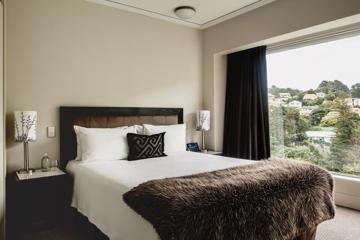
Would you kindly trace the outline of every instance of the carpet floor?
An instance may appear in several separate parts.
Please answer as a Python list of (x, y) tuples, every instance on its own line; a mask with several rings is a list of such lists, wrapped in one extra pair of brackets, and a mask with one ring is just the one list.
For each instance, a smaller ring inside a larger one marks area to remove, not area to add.
[[(353, 210), (341, 207), (337, 207), (336, 216), (334, 219), (325, 222), (319, 225), (318, 227), (316, 240), (360, 240), (360, 211)], [(92, 236), (87, 233), (81, 232), (79, 230), (68, 227), (65, 226), (41, 232), (30, 234), (17, 239), (18, 240), (97, 240)]]
[(341, 207), (337, 207), (335, 217), (334, 219), (321, 223), (318, 227), (316, 240), (360, 240), (360, 211), (350, 209)]

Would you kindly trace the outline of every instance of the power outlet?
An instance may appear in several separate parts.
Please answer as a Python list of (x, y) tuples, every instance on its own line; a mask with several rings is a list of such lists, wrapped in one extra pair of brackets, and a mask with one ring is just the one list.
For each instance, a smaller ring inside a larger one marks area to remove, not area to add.
[(56, 134), (56, 128), (54, 127), (47, 127), (47, 137), (50, 138), (55, 138)]

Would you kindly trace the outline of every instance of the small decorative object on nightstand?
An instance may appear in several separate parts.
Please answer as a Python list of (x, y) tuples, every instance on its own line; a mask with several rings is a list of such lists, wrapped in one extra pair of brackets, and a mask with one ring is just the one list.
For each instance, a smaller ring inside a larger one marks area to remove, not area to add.
[(188, 143), (186, 144), (187, 148), (187, 151), (195, 152), (199, 152), (200, 150), (198, 145), (199, 144), (195, 142), (193, 143)]
[(205, 131), (211, 130), (210, 129), (210, 111), (206, 110), (201, 110), (199, 111), (198, 111), (197, 115), (196, 130), (198, 131), (202, 131), (202, 146), (201, 150), (202, 152), (206, 152), (207, 151), (205, 147)]
[(59, 168), (59, 161), (57, 160), (52, 160), (51, 163), (51, 170), (55, 170)]
[(24, 172), (30, 174), (32, 173), (32, 169), (30, 169), (29, 164), (29, 148), (28, 143), (32, 141), (36, 141), (36, 130), (37, 116), (37, 112), (35, 111), (16, 111), (14, 112), (15, 124), (15, 141), (18, 142), (23, 142), (24, 146), (24, 169), (19, 171), (19, 172), (24, 173)]
[(6, 195), (7, 201), (6, 211), (7, 221), (7, 231), (8, 239), (15, 239), (25, 234), (47, 229), (62, 223), (70, 201), (71, 185), (71, 180), (66, 173), (59, 169), (51, 171), (43, 172), (40, 168), (31, 174), (17, 172), (13, 174), (8, 174), (7, 179)]
[(51, 167), (51, 162), (50, 158), (47, 153), (45, 153), (41, 160), (41, 163), (42, 171), (47, 172), (45, 171), (50, 171), (52, 166)]

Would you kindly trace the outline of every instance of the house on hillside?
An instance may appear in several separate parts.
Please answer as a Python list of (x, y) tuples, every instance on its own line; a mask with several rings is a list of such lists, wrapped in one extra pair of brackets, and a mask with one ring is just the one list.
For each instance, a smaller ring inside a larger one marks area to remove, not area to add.
[(302, 102), (295, 100), (293, 101), (291, 101), (288, 105), (289, 107), (296, 108), (301, 108), (302, 106)]
[(333, 128), (323, 128), (322, 130), (318, 131), (306, 131), (306, 134), (309, 139), (310, 142), (315, 143), (326, 143), (330, 144), (332, 140), (336, 135), (336, 134)]
[(272, 94), (269, 93), (268, 96), (268, 102), (270, 106), (276, 107), (280, 107), (285, 105), (285, 101), (287, 100), (281, 98), (277, 98)]
[(285, 101), (283, 99), (279, 98), (274, 98), (270, 103), (269, 101), (270, 106), (279, 107), (283, 106), (285, 105)]
[(346, 98), (345, 100), (345, 104), (349, 106), (350, 107), (360, 107), (360, 98)]
[(318, 96), (314, 93), (308, 93), (304, 95), (303, 100), (314, 100), (318, 98)]
[(340, 115), (341, 114), (337, 111), (330, 111), (328, 114), (323, 117), (323, 120), (329, 120), (338, 118)]
[(280, 98), (288, 99), (291, 98), (291, 94), (289, 93), (279, 93)]
[(319, 106), (317, 105), (315, 106), (303, 106), (300, 110), (300, 115), (303, 116), (310, 116), (313, 111), (319, 108)]
[(353, 106), (356, 107), (360, 107), (360, 98), (353, 98)]
[(301, 108), (300, 111), (300, 115), (303, 116), (310, 116), (313, 111), (312, 109), (306, 108)]
[(351, 112), (359, 115), (360, 117), (360, 108), (351, 108), (350, 110)]
[(324, 100), (322, 103), (322, 105), (332, 105), (333, 103), (333, 101), (329, 100)]

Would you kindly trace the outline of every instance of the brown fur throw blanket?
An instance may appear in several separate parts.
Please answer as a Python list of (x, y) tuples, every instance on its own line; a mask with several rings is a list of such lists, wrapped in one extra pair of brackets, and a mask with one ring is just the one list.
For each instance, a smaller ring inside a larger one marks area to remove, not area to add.
[(331, 175), (320, 167), (299, 161), (272, 159), (258, 162), (254, 164), (188, 176), (153, 180), (142, 184), (125, 193), (123, 197), (128, 205), (152, 224), (162, 240), (213, 240), (283, 240), (294, 239), (306, 231), (315, 227), (323, 221), (334, 217), (333, 186), (333, 180)]

